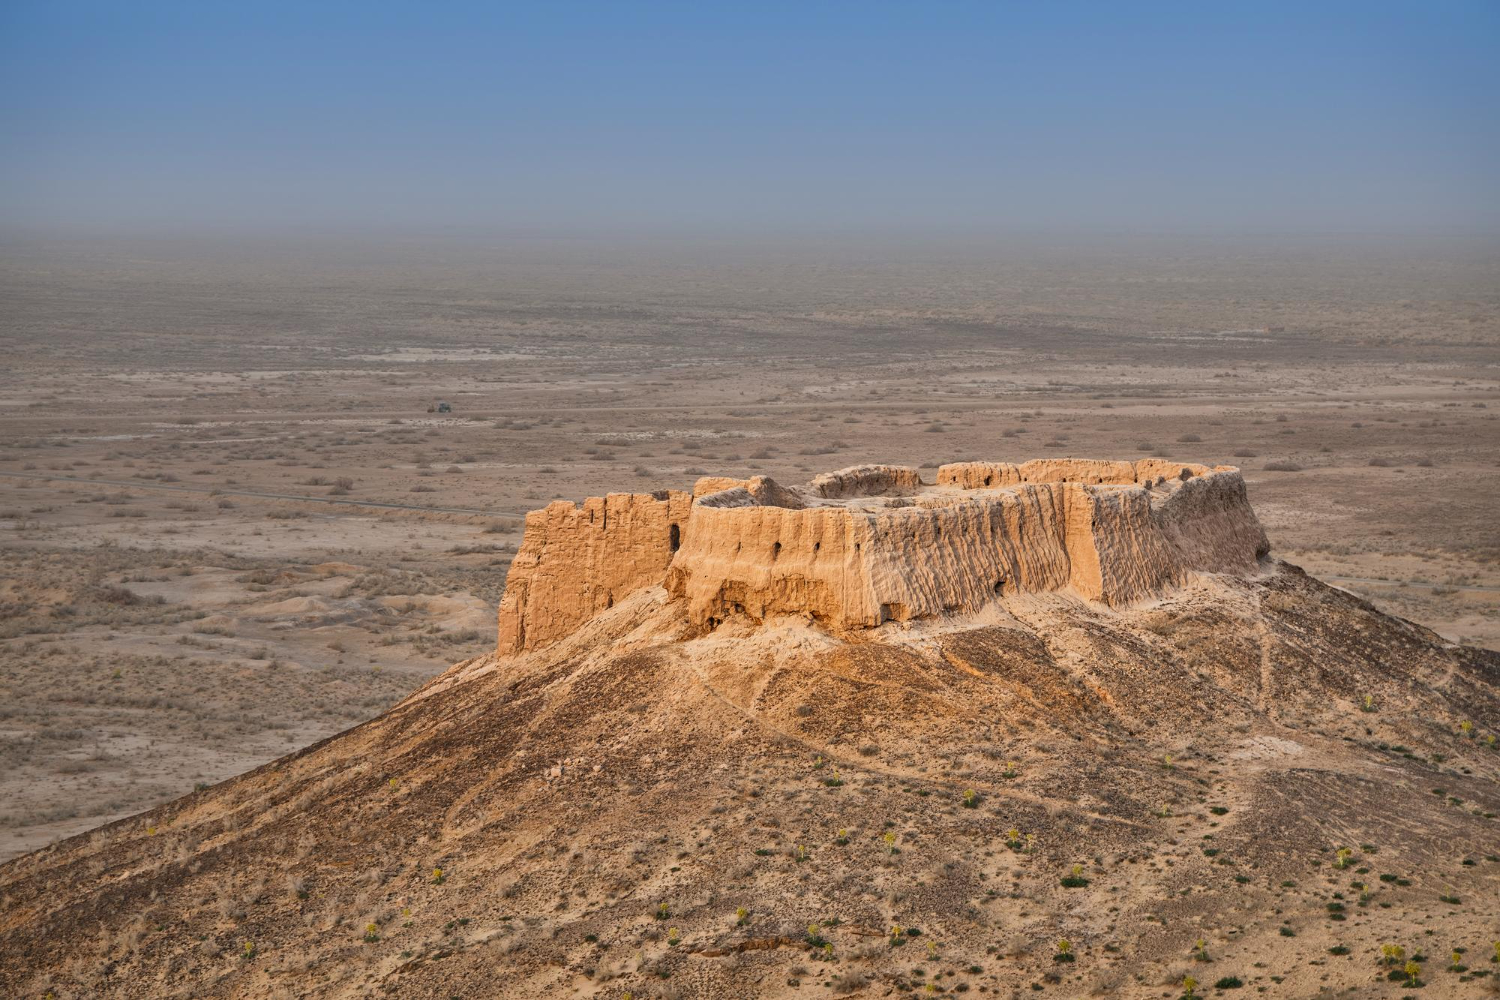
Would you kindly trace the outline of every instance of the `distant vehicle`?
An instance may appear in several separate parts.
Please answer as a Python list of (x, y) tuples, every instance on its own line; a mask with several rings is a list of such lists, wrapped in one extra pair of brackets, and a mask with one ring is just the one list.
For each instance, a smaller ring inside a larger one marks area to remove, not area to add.
[(449, 402), (438, 402), (435, 407), (429, 405), (428, 412), (445, 413), (452, 413), (452, 407)]

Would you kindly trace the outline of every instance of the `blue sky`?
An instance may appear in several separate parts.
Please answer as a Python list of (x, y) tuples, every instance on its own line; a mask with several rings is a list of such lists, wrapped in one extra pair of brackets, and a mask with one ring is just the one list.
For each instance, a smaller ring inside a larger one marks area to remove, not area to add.
[(1497, 230), (1500, 216), (1500, 2), (1320, 3), (606, 3), (108, 3), (8, 0), (0, 5), (0, 226), (89, 228), (466, 227), (535, 231), (1143, 230), (1276, 231)]

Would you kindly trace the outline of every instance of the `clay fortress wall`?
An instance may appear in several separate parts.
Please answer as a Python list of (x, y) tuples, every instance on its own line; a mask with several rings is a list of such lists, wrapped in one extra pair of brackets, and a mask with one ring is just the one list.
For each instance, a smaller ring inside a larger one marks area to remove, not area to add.
[(1270, 546), (1248, 502), (1240, 470), (1153, 459), (1132, 462), (1065, 459), (1011, 463), (967, 462), (939, 467), (935, 483), (924, 483), (915, 469), (872, 464), (820, 475), (802, 487), (785, 487), (768, 478), (699, 480), (692, 493), (612, 494), (577, 504), (560, 500), (527, 515), (522, 545), (510, 569), (499, 613), (499, 652), (511, 653), (543, 647), (640, 588), (661, 585), (695, 623), (709, 627), (736, 613), (757, 620), (776, 614), (806, 615), (832, 629), (847, 630), (949, 613), (971, 613), (1009, 594), (1068, 590), (1085, 599), (1120, 606), (1181, 585), (1194, 572), (1252, 574)]

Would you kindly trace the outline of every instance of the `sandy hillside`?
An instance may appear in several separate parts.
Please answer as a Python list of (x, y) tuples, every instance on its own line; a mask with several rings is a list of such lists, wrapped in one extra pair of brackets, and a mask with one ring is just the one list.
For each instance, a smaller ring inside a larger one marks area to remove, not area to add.
[[(1202, 523), (1229, 548), (1254, 539), (1230, 530), (1185, 479), (1178, 485), (1048, 483), (960, 492), (960, 487), (882, 486), (880, 501), (743, 486), (699, 498), (677, 536), (659, 534), (665, 583), (641, 579), (570, 630), (459, 663), (385, 715), (239, 777), (0, 867), (0, 975), (27, 995), (82, 996), (883, 996), (909, 992), (1132, 997), (1179, 996), (1189, 975), (1202, 995), (1409, 995), (1408, 959), (1425, 996), (1490, 995), (1500, 873), (1499, 659), (1490, 651), (1451, 643), (1265, 553), (1223, 572), (1201, 567), (1147, 595), (1089, 597), (1078, 589), (1111, 569), (1085, 559), (1082, 540), (1104, 551), (1116, 532), (1074, 517), (1057, 523), (1072, 579), (1019, 575), (976, 607), (839, 628), (787, 608), (695, 615), (685, 577), (742, 572), (693, 543), (703, 506), (802, 523), (833, 517), (886, 528), (981, 505), (1145, 502), (1137, 531), (1162, 531), (1173, 553), (1201, 553)], [(536, 518), (516, 559), (542, 565), (558, 539)], [(1049, 544), (1034, 534), (1021, 558)]]

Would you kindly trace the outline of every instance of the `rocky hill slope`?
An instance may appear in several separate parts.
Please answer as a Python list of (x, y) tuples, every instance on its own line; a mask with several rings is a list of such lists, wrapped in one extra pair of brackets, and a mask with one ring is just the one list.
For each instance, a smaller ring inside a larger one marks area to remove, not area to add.
[(0, 866), (0, 979), (14, 996), (105, 997), (703, 997), (940, 994), (1177, 997), (1191, 976), (1199, 994), (1305, 996), (1357, 986), (1362, 996), (1404, 996), (1407, 959), (1432, 996), (1486, 995), (1500, 972), (1491, 942), (1500, 940), (1500, 656), (1444, 641), (1270, 557), (1235, 470), (1097, 463), (991, 465), (944, 466), (936, 484), (887, 466), (844, 471), (793, 489), (764, 480), (707, 482), (688, 494), (614, 496), (534, 513), (501, 608), (501, 650), (455, 666), (382, 717), (218, 786)]

